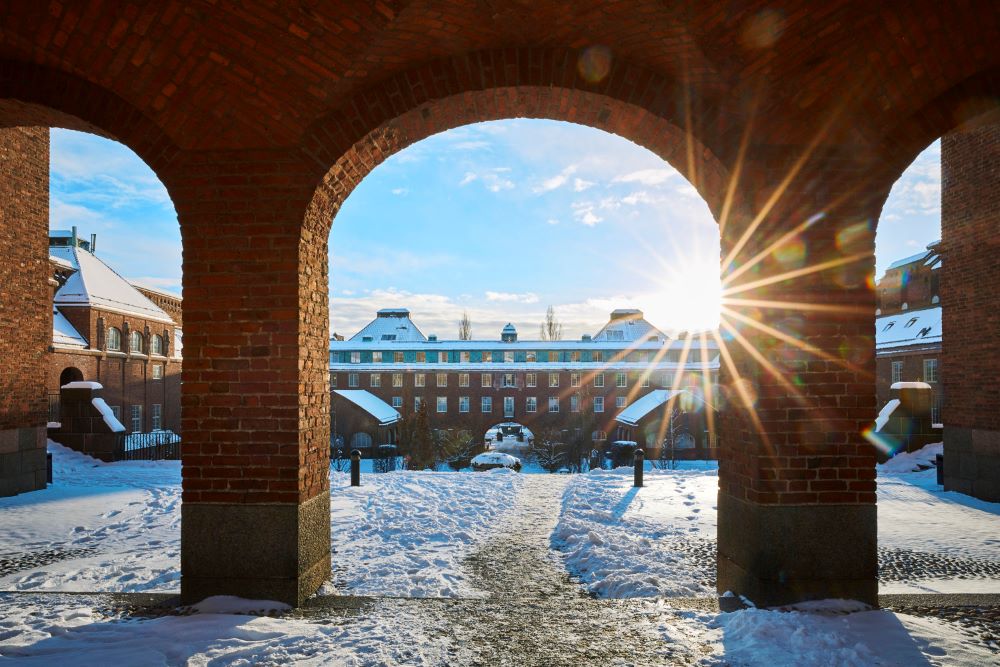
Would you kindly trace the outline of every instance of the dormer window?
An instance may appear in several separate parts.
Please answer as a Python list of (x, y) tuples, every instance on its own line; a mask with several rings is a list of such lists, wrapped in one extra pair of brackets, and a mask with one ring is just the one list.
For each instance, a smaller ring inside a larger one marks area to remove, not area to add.
[(931, 329), (931, 327), (924, 327), (918, 332), (917, 336), (920, 337), (924, 337), (930, 333)]
[(910, 327), (916, 323), (918, 318), (914, 317), (909, 320), (905, 325), (906, 329)]
[(121, 331), (115, 327), (108, 327), (107, 334), (106, 347), (108, 351), (121, 351), (121, 346), (122, 342), (121, 335)]
[(884, 327), (882, 331), (885, 332), (892, 328), (893, 327), (895, 323), (894, 321), (889, 321)]

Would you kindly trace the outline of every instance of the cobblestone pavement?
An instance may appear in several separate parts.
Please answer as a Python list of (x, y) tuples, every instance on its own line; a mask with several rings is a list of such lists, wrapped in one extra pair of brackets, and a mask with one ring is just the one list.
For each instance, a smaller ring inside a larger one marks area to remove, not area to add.
[(59, 548), (15, 554), (6, 554), (0, 557), (0, 578), (17, 572), (47, 565), (61, 561), (93, 555), (97, 550), (89, 548)]
[(955, 625), (974, 642), (986, 647), (1000, 655), (1000, 595), (970, 595), (918, 594), (916, 595), (890, 595), (880, 596), (880, 606), (895, 612), (918, 616), (937, 618)]

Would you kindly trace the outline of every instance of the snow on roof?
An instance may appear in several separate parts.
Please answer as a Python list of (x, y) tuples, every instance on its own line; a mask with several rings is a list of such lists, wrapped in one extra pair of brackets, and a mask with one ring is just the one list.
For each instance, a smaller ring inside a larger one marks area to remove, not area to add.
[(49, 260), (54, 263), (64, 268), (71, 269), (75, 269), (74, 265), (70, 262), (63, 258), (55, 255), (49, 254)]
[(104, 387), (101, 383), (94, 381), (73, 381), (61, 386), (62, 389), (86, 389), (99, 390)]
[(53, 307), (53, 336), (52, 341), (54, 345), (65, 347), (73, 347), (86, 348), (88, 344), (84, 338), (62, 314), (57, 308)]
[(520, 463), (519, 459), (509, 454), (498, 452), (487, 452), (478, 455), (471, 460), (471, 465), (493, 465), (514, 466)]
[(902, 382), (898, 382), (892, 383), (890, 389), (896, 390), (907, 389), (925, 389), (929, 390), (933, 388), (928, 383), (918, 381)]
[(926, 258), (931, 253), (927, 249), (921, 252), (898, 260), (889, 265), (887, 271), (902, 267)]
[(502, 333), (516, 333), (516, 329), (515, 328), (512, 324), (508, 322), (502, 329)]
[(652, 411), (661, 406), (673, 397), (678, 397), (684, 394), (693, 395), (686, 390), (661, 390), (651, 391), (625, 408), (616, 416), (615, 420), (630, 426), (634, 426), (643, 418)]
[(377, 317), (351, 338), (348, 340), (356, 342), (425, 342), (426, 338), (411, 320), (407, 308), (392, 308), (390, 309), (382, 309), (377, 312)]
[(100, 412), (104, 421), (111, 431), (115, 433), (125, 432), (125, 428), (114, 414), (103, 398), (96, 397), (91, 400), (93, 406)]
[(55, 305), (86, 305), (141, 317), (145, 319), (173, 323), (169, 315), (150, 300), (96, 256), (81, 248), (70, 246), (53, 246), (49, 248), (50, 255), (68, 261), (77, 270), (55, 294)]
[(379, 426), (387, 426), (400, 421), (401, 417), (400, 413), (388, 404), (366, 390), (334, 390), (335, 393), (350, 401), (367, 412), (372, 416), (379, 421)]
[(619, 309), (612, 312), (609, 321), (599, 332), (592, 337), (594, 341), (602, 342), (613, 341), (632, 342), (653, 339), (660, 341), (665, 341), (669, 338), (661, 331), (649, 323), (643, 316), (641, 311), (634, 309)]
[(941, 306), (936, 306), (931, 308), (909, 311), (876, 318), (876, 350), (882, 350), (914, 345), (940, 344), (942, 339)]

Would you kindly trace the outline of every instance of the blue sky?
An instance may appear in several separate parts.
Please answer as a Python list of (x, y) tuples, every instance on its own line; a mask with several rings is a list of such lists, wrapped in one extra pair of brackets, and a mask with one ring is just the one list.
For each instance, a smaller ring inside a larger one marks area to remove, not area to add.
[[(547, 305), (552, 304), (569, 337), (597, 331), (614, 307), (641, 307), (653, 323), (666, 329), (706, 326), (712, 319), (710, 292), (717, 289), (718, 229), (703, 199), (675, 170), (647, 150), (612, 134), (563, 122), (519, 119), (471, 125), (433, 136), (397, 154), (375, 169), (352, 193), (335, 220), (330, 239), (332, 329), (352, 335), (382, 307), (408, 306), (424, 332), (453, 338), (461, 312), (468, 310), (476, 337), (495, 337), (505, 322), (512, 321), (524, 336), (535, 337)], [(176, 215), (164, 188), (144, 163), (124, 146), (94, 136), (62, 130), (52, 130), (52, 228), (78, 227), (81, 235), (98, 234), (98, 254), (127, 278), (168, 291), (180, 291), (181, 244)], [(939, 237), (940, 149), (938, 141), (923, 153), (893, 188), (876, 237), (879, 274), (893, 260), (915, 252)]]

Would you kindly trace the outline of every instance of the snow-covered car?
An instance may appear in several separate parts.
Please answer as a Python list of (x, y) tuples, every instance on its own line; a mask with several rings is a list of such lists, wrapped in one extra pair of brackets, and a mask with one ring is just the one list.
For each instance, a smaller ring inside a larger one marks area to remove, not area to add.
[(502, 452), (490, 451), (478, 455), (471, 460), (471, 466), (474, 471), (483, 471), (500, 468), (508, 468), (519, 472), (521, 468), (521, 461), (517, 458), (513, 456)]
[(558, 474), (569, 474), (572, 472), (566, 467), (561, 467), (555, 472)]

